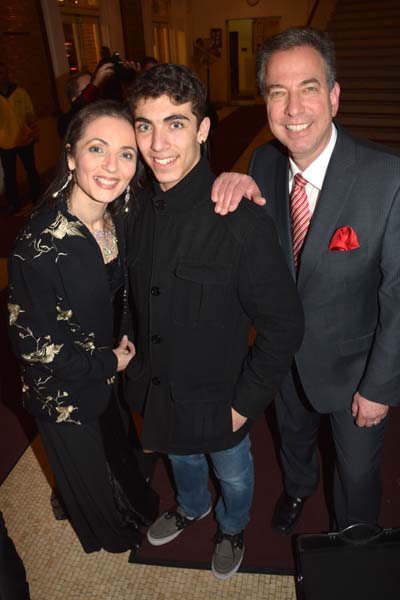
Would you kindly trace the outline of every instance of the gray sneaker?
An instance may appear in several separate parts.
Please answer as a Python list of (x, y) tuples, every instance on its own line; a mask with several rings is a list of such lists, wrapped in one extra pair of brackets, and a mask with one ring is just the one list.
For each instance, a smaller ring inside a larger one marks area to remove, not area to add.
[(224, 534), (220, 529), (215, 538), (216, 547), (215, 548), (212, 560), (212, 573), (217, 579), (224, 580), (232, 576), (239, 568), (243, 559), (244, 553), (243, 531), (237, 534), (233, 535)]
[(147, 538), (150, 543), (155, 546), (163, 545), (173, 540), (186, 528), (193, 523), (207, 516), (211, 511), (211, 505), (205, 513), (196, 518), (191, 518), (187, 517), (183, 510), (179, 507), (170, 510), (164, 513), (152, 524), (147, 533)]

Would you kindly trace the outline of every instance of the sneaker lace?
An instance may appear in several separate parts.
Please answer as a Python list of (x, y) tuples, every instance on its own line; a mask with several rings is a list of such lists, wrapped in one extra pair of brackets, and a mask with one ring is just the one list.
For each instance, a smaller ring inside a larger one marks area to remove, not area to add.
[(243, 531), (237, 534), (231, 535), (223, 533), (221, 530), (218, 530), (214, 540), (216, 544), (220, 544), (224, 539), (228, 540), (231, 544), (232, 550), (236, 548), (242, 549), (244, 544), (243, 535)]
[(166, 513), (165, 518), (168, 520), (174, 518), (176, 522), (176, 526), (178, 530), (183, 529), (187, 527), (191, 522), (191, 520), (187, 518), (179, 512), (176, 510), (171, 510)]

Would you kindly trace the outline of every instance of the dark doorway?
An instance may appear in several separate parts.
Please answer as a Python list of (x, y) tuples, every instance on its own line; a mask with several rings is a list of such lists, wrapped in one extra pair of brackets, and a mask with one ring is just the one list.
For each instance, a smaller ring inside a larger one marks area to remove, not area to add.
[(230, 87), (230, 99), (244, 104), (254, 102), (257, 96), (258, 91), (256, 83), (256, 61), (257, 51), (263, 40), (279, 32), (280, 30), (280, 17), (265, 17), (267, 18), (245, 19), (233, 19), (227, 21), (227, 28), (229, 35), (229, 65)]
[(238, 58), (238, 53), (239, 33), (236, 31), (230, 31), (229, 34), (229, 47), (230, 69), (230, 75), (231, 97), (234, 99), (238, 98), (239, 94), (239, 81)]

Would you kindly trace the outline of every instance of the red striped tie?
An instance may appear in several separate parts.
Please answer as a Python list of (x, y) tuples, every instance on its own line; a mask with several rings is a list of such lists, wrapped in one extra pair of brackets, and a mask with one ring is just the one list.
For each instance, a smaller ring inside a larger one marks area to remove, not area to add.
[(290, 202), (291, 206), (292, 238), (293, 252), (295, 267), (297, 268), (303, 244), (306, 237), (310, 222), (310, 217), (309, 206), (305, 188), (308, 183), (299, 172), (294, 176), (294, 184), (292, 190)]

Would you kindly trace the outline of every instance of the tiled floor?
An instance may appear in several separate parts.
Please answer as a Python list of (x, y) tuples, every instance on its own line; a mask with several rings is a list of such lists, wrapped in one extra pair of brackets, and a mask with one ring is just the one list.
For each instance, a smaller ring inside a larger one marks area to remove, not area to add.
[(294, 584), (292, 577), (239, 573), (225, 583), (215, 580), (210, 571), (181, 569), (128, 564), (128, 553), (114, 555), (103, 552), (85, 555), (68, 522), (54, 520), (49, 501), (50, 492), (49, 473), (38, 438), (28, 449), (0, 488), (0, 506), (4, 514), (8, 529), (24, 562), (31, 590), (32, 600), (226, 600), (295, 600)]

